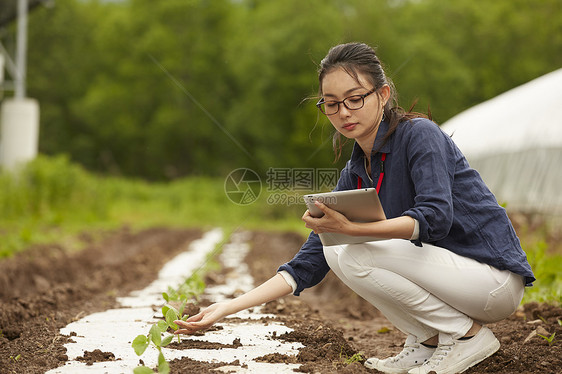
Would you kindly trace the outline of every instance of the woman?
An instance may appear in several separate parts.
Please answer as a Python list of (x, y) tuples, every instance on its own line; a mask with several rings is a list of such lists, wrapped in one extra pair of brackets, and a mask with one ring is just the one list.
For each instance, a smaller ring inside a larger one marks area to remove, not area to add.
[[(391, 323), (407, 335), (403, 351), (396, 356), (384, 359), (369, 358), (364, 365), (387, 373), (459, 373), (490, 356), (499, 349), (499, 342), (484, 324), (499, 321), (513, 313), (521, 301), (525, 285), (530, 286), (535, 279), (506, 213), (449, 137), (432, 122), (420, 115), (405, 112), (397, 106), (394, 88), (373, 49), (361, 42), (334, 46), (321, 63), (319, 74), (321, 99), (317, 105), (340, 134), (355, 141), (353, 152), (341, 174), (336, 190), (376, 186), (388, 220), (368, 223), (354, 223), (317, 201), (318, 206), (325, 214), (320, 218), (313, 218), (307, 210), (302, 219), (313, 232), (293, 259), (279, 268), (277, 275), (253, 290), (235, 299), (213, 305), (184, 322), (176, 321), (183, 328), (177, 333), (188, 333), (207, 328), (224, 316), (290, 294), (299, 295), (301, 291), (320, 282), (330, 269), (349, 287), (383, 313)], [(387, 240), (337, 246), (322, 246), (317, 233), (338, 232), (351, 235), (376, 236)], [(342, 150), (335, 140), (336, 155)]]

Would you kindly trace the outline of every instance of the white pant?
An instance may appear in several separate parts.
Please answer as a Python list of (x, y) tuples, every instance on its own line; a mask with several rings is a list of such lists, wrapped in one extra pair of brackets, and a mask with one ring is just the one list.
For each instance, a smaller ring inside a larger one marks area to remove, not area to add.
[(463, 337), (472, 325), (473, 320), (482, 323), (489, 323), (501, 320), (513, 313), (521, 301), (524, 291), (523, 277), (508, 271), (502, 271), (490, 266), (456, 254), (446, 249), (425, 243), (419, 248), (407, 240), (393, 239), (357, 244), (324, 247), (324, 253), (328, 264), (337, 276), (350, 288), (382, 312), (391, 323), (404, 333), (416, 336), (418, 342), (422, 342), (442, 332), (449, 334), (454, 338)]

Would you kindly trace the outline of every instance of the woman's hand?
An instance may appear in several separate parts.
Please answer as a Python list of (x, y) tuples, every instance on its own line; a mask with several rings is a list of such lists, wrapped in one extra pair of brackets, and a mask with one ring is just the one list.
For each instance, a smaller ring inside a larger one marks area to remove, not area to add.
[(315, 201), (315, 205), (325, 214), (322, 217), (318, 218), (313, 217), (308, 210), (304, 214), (302, 217), (306, 227), (313, 230), (317, 234), (327, 232), (349, 233), (353, 223), (348, 220), (344, 215), (328, 207), (324, 204), (318, 201)]
[(174, 321), (180, 328), (173, 333), (176, 334), (192, 334), (198, 331), (207, 329), (224, 317), (229, 314), (225, 302), (213, 304), (206, 308), (199, 313), (190, 317), (185, 321), (178, 320)]
[(242, 295), (234, 299), (213, 304), (195, 315), (190, 317), (185, 321), (177, 320), (173, 322), (181, 328), (175, 331), (175, 334), (192, 334), (198, 331), (207, 329), (220, 320), (230, 314), (232, 314), (251, 307), (257, 306), (287, 295), (292, 292), (292, 288), (287, 282), (281, 274), (276, 274), (266, 282)]

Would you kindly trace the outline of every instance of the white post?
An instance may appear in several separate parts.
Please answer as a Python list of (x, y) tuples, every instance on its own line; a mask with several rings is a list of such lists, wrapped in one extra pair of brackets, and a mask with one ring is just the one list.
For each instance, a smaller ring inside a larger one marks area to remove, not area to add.
[(39, 128), (39, 106), (37, 100), (26, 98), (28, 99), (5, 99), (1, 106), (0, 125), (0, 163), (3, 169), (12, 171), (29, 161), (33, 160), (37, 156)]

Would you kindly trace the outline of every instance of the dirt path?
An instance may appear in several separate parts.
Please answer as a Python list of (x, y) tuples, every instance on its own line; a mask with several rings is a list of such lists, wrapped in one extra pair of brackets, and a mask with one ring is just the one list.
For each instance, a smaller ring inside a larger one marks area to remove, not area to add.
[[(105, 240), (72, 255), (59, 246), (38, 247), (15, 258), (0, 261), (0, 373), (41, 373), (64, 364), (67, 359), (63, 344), (69, 338), (58, 334), (59, 329), (85, 315), (116, 306), (116, 297), (124, 296), (133, 290), (145, 287), (153, 280), (163, 264), (185, 248), (185, 244), (201, 236), (199, 230), (173, 230), (159, 228), (133, 234), (125, 229), (108, 235)], [(296, 357), (273, 355), (263, 357), (263, 361), (301, 364), (300, 371), (311, 373), (370, 373), (360, 363), (345, 365), (342, 359), (363, 351), (367, 356), (387, 356), (399, 351), (404, 338), (373, 308), (350, 291), (331, 274), (318, 286), (305, 292), (299, 298), (291, 296), (266, 305), (264, 312), (276, 314), (272, 321), (280, 321), (293, 328), (294, 332), (282, 337), (284, 341), (300, 342), (306, 346)], [(556, 320), (562, 320), (562, 309), (546, 305), (528, 304), (507, 320), (490, 326), (503, 345), (496, 355), (472, 369), (467, 373), (559, 373), (562, 366), (562, 327)], [(251, 236), (252, 249), (245, 259), (257, 284), (273, 275), (278, 265), (290, 259), (302, 244), (303, 238), (296, 234), (257, 232)], [(172, 362), (172, 372), (212, 372), (213, 365), (183, 359)], [(227, 279), (225, 271), (208, 275), (207, 284), (219, 284)], [(551, 346), (538, 335), (524, 340), (537, 331), (548, 334), (557, 333), (554, 342)], [(107, 352), (92, 353), (91, 361), (111, 360)]]

